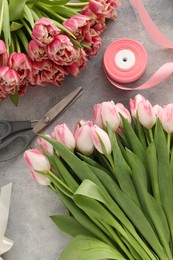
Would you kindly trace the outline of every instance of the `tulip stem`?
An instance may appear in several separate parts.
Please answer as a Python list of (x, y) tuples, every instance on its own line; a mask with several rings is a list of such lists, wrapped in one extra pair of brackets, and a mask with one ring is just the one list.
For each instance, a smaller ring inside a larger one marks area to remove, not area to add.
[(84, 7), (88, 4), (88, 0), (87, 2), (76, 3), (70, 2), (66, 3), (65, 6), (72, 7)]
[(27, 31), (28, 31), (29, 35), (31, 35), (32, 31), (29, 27), (25, 20), (23, 19), (21, 19), (22, 22)]
[(46, 14), (49, 14), (47, 15), (54, 19), (57, 19), (64, 22), (65, 20), (66, 22), (66, 19), (58, 14), (52, 11), (44, 6), (43, 5), (42, 3), (41, 6), (39, 3), (35, 5), (39, 7), (39, 9), (43, 10)]
[(154, 141), (152, 129), (150, 129), (152, 128), (148, 129), (149, 134), (150, 142), (153, 142)]
[(168, 151), (168, 155), (170, 155), (171, 139), (171, 134), (169, 132), (167, 135), (167, 145)]
[(56, 192), (56, 190), (52, 184), (47, 185), (55, 192)]

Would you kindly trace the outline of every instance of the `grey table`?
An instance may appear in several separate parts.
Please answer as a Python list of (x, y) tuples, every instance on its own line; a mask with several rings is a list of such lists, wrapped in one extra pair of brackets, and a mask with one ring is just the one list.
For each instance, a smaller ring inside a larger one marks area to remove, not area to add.
[[(59, 100), (77, 86), (82, 86), (84, 90), (83, 96), (67, 111), (60, 117), (55, 120), (44, 132), (51, 133), (55, 125), (65, 122), (73, 130), (75, 122), (80, 119), (91, 119), (93, 111), (94, 104), (104, 101), (113, 100), (116, 102), (121, 102), (128, 107), (128, 100), (136, 95), (139, 91), (125, 91), (119, 90), (112, 86), (107, 80), (103, 72), (102, 61), (105, 50), (109, 44), (118, 39), (128, 37), (139, 41), (143, 44), (147, 51), (149, 56), (149, 62), (146, 73), (138, 82), (133, 84), (136, 86), (147, 79), (164, 63), (173, 60), (173, 52), (160, 47), (152, 41), (143, 28), (138, 17), (128, 1), (124, 1), (118, 11), (118, 18), (114, 21), (109, 21), (107, 28), (102, 35), (102, 43), (97, 56), (90, 59), (88, 63), (88, 68), (76, 77), (67, 76), (61, 88), (57, 88), (52, 86), (33, 88), (28, 89), (26, 95), (20, 99), (20, 103), (16, 109), (9, 100), (0, 103), (0, 119), (15, 120), (38, 119)], [(28, 168), (21, 155), (17, 159), (7, 163), (0, 163), (0, 187), (12, 181), (13, 187), (9, 221), (6, 236), (15, 241), (12, 249), (2, 257), (6, 260), (55, 260), (68, 241), (68, 237), (57, 229), (49, 218), (50, 215), (59, 214), (66, 214), (66, 210), (55, 194), (46, 187), (40, 186), (31, 179)], [(169, 39), (173, 42), (173, 0), (143, 0), (144, 4), (154, 21)], [(158, 103), (162, 105), (173, 102), (173, 78), (172, 76), (158, 86), (147, 90), (140, 91), (141, 94), (151, 101), (153, 105)]]

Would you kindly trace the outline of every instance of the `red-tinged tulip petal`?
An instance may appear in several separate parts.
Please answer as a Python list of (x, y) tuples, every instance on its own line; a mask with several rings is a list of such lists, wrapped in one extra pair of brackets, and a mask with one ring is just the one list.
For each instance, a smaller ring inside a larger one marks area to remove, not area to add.
[(103, 127), (103, 125), (106, 126), (108, 122), (110, 126), (113, 131), (116, 131), (117, 129), (120, 125), (120, 117), (116, 109), (115, 105), (113, 101), (108, 101), (110, 102), (103, 102), (100, 104), (96, 104), (94, 107), (94, 120), (93, 118), (94, 123), (98, 125), (99, 127)]
[[(53, 155), (53, 147), (49, 142), (42, 138), (38, 138), (37, 141), (37, 143), (41, 146), (51, 155)], [(50, 138), (52, 137), (49, 135), (44, 135), (46, 136)]]
[(77, 14), (79, 15), (75, 15), (68, 19), (64, 22), (63, 21), (63, 26), (64, 26), (75, 35), (76, 38), (79, 42), (83, 40), (85, 36), (85, 34), (89, 31), (90, 27), (90, 18), (91, 17), (80, 14)]
[(36, 61), (41, 61), (48, 58), (47, 52), (47, 48), (44, 46), (40, 47), (42, 46), (39, 46), (35, 40), (31, 40), (28, 45), (28, 54), (31, 59), (31, 60)]
[(168, 133), (173, 133), (173, 103), (172, 103), (170, 104), (169, 104), (163, 107), (161, 119), (161, 122), (164, 130)]
[(138, 107), (137, 114), (138, 112), (138, 117), (140, 122), (145, 128), (149, 129), (153, 127), (156, 122), (156, 118), (155, 113), (152, 106), (148, 100), (143, 101), (139, 102)]
[[(131, 116), (129, 112), (125, 107), (123, 104), (119, 103), (118, 102), (115, 106), (115, 108), (118, 114), (119, 113), (120, 114), (129, 121), (130, 124), (131, 122)], [(120, 118), (120, 127), (123, 128), (123, 125), (121, 117)]]
[(75, 126), (74, 133), (75, 138), (76, 142), (76, 146), (77, 150), (86, 155), (90, 155), (94, 150), (94, 146), (91, 135), (91, 129), (90, 129), (93, 124), (91, 121), (86, 121), (82, 120), (78, 122), (77, 122)]
[(37, 171), (45, 172), (49, 171), (51, 166), (48, 160), (42, 152), (36, 149), (30, 149), (24, 152), (24, 158), (26, 162), (29, 166), (31, 171), (32, 178), (36, 180), (36, 181), (42, 185), (48, 185), (50, 184), (50, 180), (46, 177), (36, 172)]
[(65, 123), (63, 124), (57, 125), (54, 129), (53, 134), (52, 132), (52, 137), (59, 142), (64, 144), (69, 150), (74, 151), (76, 143), (75, 144), (75, 139), (72, 133), (66, 124)]
[(102, 145), (100, 141), (100, 138), (102, 142), (107, 153), (108, 154), (110, 154), (112, 150), (111, 144), (108, 134), (102, 129), (96, 125), (95, 125), (91, 127), (91, 135), (93, 143), (95, 147), (100, 153), (104, 153), (103, 148), (102, 150)]
[(42, 46), (47, 46), (49, 44), (53, 41), (55, 36), (60, 33), (60, 31), (55, 25), (49, 18), (42, 18), (38, 20), (37, 20), (33, 29), (32, 34), (32, 38), (36, 41), (39, 46), (44, 47)]
[(133, 117), (136, 118), (137, 114), (138, 105), (140, 101), (145, 101), (145, 99), (142, 95), (138, 94), (137, 94), (134, 99), (130, 99), (130, 103), (129, 101), (130, 106), (130, 110)]

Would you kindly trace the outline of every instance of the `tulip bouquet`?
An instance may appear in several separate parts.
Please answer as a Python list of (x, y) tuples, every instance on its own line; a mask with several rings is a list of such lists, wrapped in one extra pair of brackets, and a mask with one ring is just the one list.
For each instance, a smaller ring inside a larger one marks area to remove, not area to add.
[(101, 43), (100, 33), (106, 28), (106, 19), (115, 19), (116, 15), (115, 9), (119, 4), (118, 0), (88, 0), (75, 3), (68, 0), (2, 0), (0, 3), (0, 100), (4, 100), (9, 96), (16, 105), (18, 101), (18, 95), (23, 95), (28, 85), (34, 86), (44, 86), (49, 83), (59, 87), (66, 74), (70, 74), (76, 76), (81, 70), (86, 68), (88, 58), (97, 54), (98, 49)]
[(139, 94), (130, 100), (130, 112), (120, 103), (116, 104), (112, 101), (94, 105), (93, 121), (77, 121), (73, 134), (66, 124), (56, 126), (51, 135), (41, 135), (38, 140), (41, 150), (31, 149), (24, 153), (24, 157), (30, 168), (32, 177), (42, 185), (47, 185), (57, 194), (69, 211), (69, 215), (59, 215), (50, 217), (58, 227), (72, 238), (60, 255), (59, 260), (109, 259), (128, 260), (173, 260), (173, 254), (173, 146), (171, 136), (173, 129), (173, 103), (162, 107), (158, 105), (152, 106), (150, 102)]

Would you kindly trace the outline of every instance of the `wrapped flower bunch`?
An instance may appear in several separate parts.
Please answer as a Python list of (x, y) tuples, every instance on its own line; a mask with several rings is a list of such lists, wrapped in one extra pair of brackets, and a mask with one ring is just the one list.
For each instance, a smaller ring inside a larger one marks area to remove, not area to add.
[(30, 149), (24, 153), (24, 157), (30, 168), (32, 178), (42, 185), (47, 185), (57, 194), (69, 211), (69, 215), (59, 215), (50, 217), (63, 232), (69, 234), (72, 238), (60, 255), (59, 260), (110, 259), (129, 260), (173, 260), (173, 145), (172, 141), (173, 125), (173, 103), (162, 107), (158, 105), (153, 106), (143, 96), (138, 94), (130, 102), (130, 111), (121, 103), (116, 104), (112, 101), (94, 105), (93, 121), (87, 121), (81, 120), (75, 124), (74, 135), (66, 124), (57, 125), (51, 135), (41, 135), (38, 141), (41, 149)]
[(98, 49), (101, 43), (100, 33), (106, 28), (106, 19), (116, 19), (116, 13), (115, 8), (119, 6), (118, 0), (92, 0), (73, 3), (66, 0), (2, 0), (0, 4), (0, 12), (1, 16), (0, 25), (0, 100), (4, 100), (9, 96), (16, 105), (18, 101), (18, 95), (23, 95), (26, 91), (28, 85), (34, 86), (44, 86), (49, 83), (59, 87), (66, 74), (70, 74), (76, 76), (81, 70), (86, 68), (88, 58), (97, 54)]

